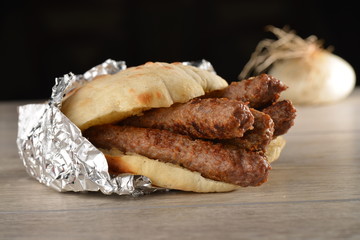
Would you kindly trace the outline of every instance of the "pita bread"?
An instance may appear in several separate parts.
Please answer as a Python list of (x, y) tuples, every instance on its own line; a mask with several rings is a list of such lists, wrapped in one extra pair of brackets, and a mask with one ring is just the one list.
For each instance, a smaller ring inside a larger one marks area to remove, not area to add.
[(61, 110), (73, 123), (83, 130), (95, 125), (117, 122), (132, 115), (136, 115), (151, 108), (164, 107), (168, 107), (177, 102), (182, 103), (211, 91), (225, 88), (228, 84), (224, 79), (213, 73), (190, 66), (186, 66), (179, 63), (150, 62), (136, 67), (132, 67), (112, 75), (105, 75), (95, 79), (78, 89), (70, 96), (64, 99)]

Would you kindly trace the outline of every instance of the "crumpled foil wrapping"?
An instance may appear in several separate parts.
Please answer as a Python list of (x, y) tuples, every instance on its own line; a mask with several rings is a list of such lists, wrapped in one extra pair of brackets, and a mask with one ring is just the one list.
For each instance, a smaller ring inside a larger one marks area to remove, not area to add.
[[(123, 61), (116, 61), (109, 59), (103, 63), (94, 67), (81, 75), (67, 74), (60, 78), (56, 78), (51, 97), (48, 101), (42, 104), (29, 104), (18, 107), (18, 115), (19, 113), (17, 144), (20, 156), (28, 174), (47, 186), (60, 192), (73, 191), (73, 192), (90, 191), (99, 191), (108, 195), (112, 194), (137, 196), (152, 193), (156, 191), (165, 191), (170, 190), (152, 186), (151, 180), (145, 176), (128, 174), (123, 174), (113, 177), (108, 172), (108, 166), (105, 156), (83, 136), (79, 128), (74, 124), (60, 111), (62, 101), (65, 95), (88, 81), (90, 81), (97, 76), (107, 74), (113, 74), (119, 71), (126, 69), (126, 63)], [(215, 72), (210, 62), (204, 60), (199, 61), (183, 62), (183, 64), (195, 66), (210, 71)]]

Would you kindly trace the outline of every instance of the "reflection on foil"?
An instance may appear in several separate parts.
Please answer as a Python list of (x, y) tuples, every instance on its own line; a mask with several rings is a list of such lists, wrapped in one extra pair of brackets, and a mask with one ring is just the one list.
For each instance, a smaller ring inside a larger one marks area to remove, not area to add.
[[(112, 194), (137, 196), (151, 193), (157, 191), (167, 191), (168, 189), (159, 188), (152, 186), (150, 179), (144, 176), (138, 175), (124, 174), (114, 177), (110, 176), (108, 172), (108, 167), (105, 156), (85, 138), (82, 135), (80, 129), (67, 118), (60, 110), (62, 101), (64, 96), (88, 81), (90, 81), (97, 76), (107, 74), (113, 74), (119, 71), (126, 69), (126, 65), (124, 61), (119, 62), (109, 59), (103, 63), (94, 67), (82, 75), (67, 74), (60, 78), (55, 79), (55, 83), (50, 100), (46, 103), (42, 104), (31, 104), (19, 106), (18, 111), (19, 114), (17, 144), (20, 156), (28, 174), (47, 186), (60, 192), (69, 191), (79, 192), (80, 191), (100, 191), (105, 194)], [(204, 60), (195, 62), (184, 62), (183, 64), (196, 66), (200, 68), (215, 72), (213, 68), (209, 62)]]

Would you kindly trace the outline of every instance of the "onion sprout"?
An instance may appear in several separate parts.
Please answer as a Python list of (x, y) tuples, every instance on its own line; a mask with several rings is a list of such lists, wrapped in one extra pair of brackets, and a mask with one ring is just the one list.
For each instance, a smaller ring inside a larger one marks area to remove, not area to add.
[[(305, 39), (298, 36), (295, 31), (290, 29), (287, 25), (282, 29), (269, 25), (265, 29), (271, 32), (279, 38), (277, 40), (269, 39), (265, 39), (259, 42), (255, 50), (252, 54), (250, 59), (243, 69), (239, 76), (239, 80), (249, 77), (253, 74), (258, 74), (263, 72), (271, 66), (275, 62), (281, 60), (309, 56), (316, 51), (322, 48), (323, 43), (316, 36), (312, 35)], [(333, 50), (330, 47), (326, 50), (331, 51)]]

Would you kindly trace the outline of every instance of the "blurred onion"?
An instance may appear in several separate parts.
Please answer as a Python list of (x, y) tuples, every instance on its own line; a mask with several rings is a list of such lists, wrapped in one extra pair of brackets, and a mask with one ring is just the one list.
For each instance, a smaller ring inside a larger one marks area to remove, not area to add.
[(355, 86), (355, 72), (351, 65), (343, 59), (330, 51), (322, 48), (320, 43), (315, 36), (311, 36), (304, 40), (298, 36), (292, 31), (287, 31), (270, 26), (267, 28), (278, 37), (278, 41), (267, 39), (260, 42), (248, 62), (239, 76), (240, 79), (248, 78), (250, 73), (257, 74), (267, 71), (267, 73), (275, 77), (286, 84), (289, 88), (281, 94), (281, 98), (285, 98), (290, 100), (295, 104), (322, 104), (335, 102), (345, 98), (351, 93)]

